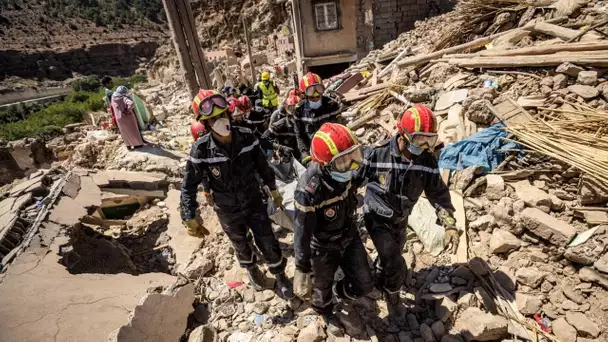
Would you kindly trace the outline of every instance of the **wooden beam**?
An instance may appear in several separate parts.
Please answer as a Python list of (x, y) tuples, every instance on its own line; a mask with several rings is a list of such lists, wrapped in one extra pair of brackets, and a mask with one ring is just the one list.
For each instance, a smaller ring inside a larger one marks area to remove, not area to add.
[(604, 67), (608, 66), (608, 50), (602, 50), (600, 54), (589, 52), (556, 54), (552, 55), (509, 56), (487, 57), (479, 57), (468, 59), (450, 59), (449, 63), (460, 67), (469, 68), (487, 68), (532, 67), (557, 66), (563, 63), (568, 62), (576, 63), (578, 65), (584, 65)]
[(201, 75), (197, 74), (199, 82), (199, 87), (206, 89), (212, 89), (210, 78), (210, 72), (207, 67), (207, 61), (203, 50), (201, 46), (197, 31), (193, 13), (189, 0), (183, 0), (186, 11), (188, 21), (190, 25), (191, 29), (193, 33), (193, 45), (191, 45), (191, 49), (194, 49), (197, 53), (201, 66)]
[(551, 54), (561, 52), (576, 52), (587, 51), (608, 50), (608, 41), (599, 41), (595, 42), (569, 43), (541, 46), (535, 46), (509, 50), (488, 50), (472, 54), (467, 54), (447, 55), (442, 58), (444, 59), (467, 58), (467, 59), (472, 58), (486, 56), (513, 56), (536, 55), (540, 55)]
[[(549, 23), (545, 22), (539, 22), (534, 25), (533, 31), (542, 33), (550, 35), (561, 39), (565, 41), (569, 41), (578, 37), (581, 32)], [(593, 32), (581, 37), (581, 41), (585, 41), (596, 40), (602, 38), (597, 33)]]

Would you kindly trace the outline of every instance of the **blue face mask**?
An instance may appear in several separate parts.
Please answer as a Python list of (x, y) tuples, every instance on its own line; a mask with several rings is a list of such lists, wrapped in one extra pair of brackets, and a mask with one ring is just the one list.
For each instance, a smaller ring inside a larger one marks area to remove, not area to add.
[(315, 102), (311, 101), (308, 101), (311, 108), (314, 109), (319, 109), (321, 106), (322, 102), (321, 98), (320, 100)]
[(408, 147), (409, 152), (413, 154), (414, 155), (421, 155), (424, 151), (425, 149), (415, 146), (411, 144)]
[(330, 174), (332, 178), (338, 182), (344, 183), (349, 181), (350, 180), (351, 180), (353, 173), (353, 171), (341, 172), (330, 171)]

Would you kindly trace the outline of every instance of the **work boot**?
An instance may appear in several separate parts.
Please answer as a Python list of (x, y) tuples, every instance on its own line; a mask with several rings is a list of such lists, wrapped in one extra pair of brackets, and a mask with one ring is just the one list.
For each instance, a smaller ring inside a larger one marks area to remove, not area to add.
[(360, 316), (353, 306), (342, 303), (343, 304), (338, 305), (335, 315), (346, 333), (350, 336), (357, 339), (367, 339), (367, 336), (365, 328), (365, 324)]
[(265, 284), (265, 277), (258, 267), (254, 265), (255, 266), (249, 267), (247, 269), (248, 275), (251, 285), (256, 291), (260, 291), (264, 290)]
[(295, 296), (293, 290), (292, 282), (290, 281), (284, 272), (282, 272), (275, 275), (276, 281), (276, 287), (281, 294), (284, 299), (288, 299), (289, 300), (294, 298)]
[(386, 302), (389, 315), (389, 321), (397, 326), (401, 326), (405, 324), (405, 308), (401, 302), (401, 300), (399, 292), (392, 293), (384, 292), (384, 298)]
[(336, 337), (343, 337), (344, 335), (344, 331), (339, 319), (333, 314), (326, 314), (322, 316), (325, 323), (327, 333), (332, 335)]

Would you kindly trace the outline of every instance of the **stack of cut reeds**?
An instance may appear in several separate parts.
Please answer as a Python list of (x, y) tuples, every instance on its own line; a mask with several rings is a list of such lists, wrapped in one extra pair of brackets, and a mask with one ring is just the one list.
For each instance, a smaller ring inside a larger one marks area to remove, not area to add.
[(608, 113), (602, 112), (582, 104), (568, 103), (573, 109), (554, 109), (539, 107), (539, 113), (535, 119), (521, 125), (506, 127), (517, 139), (517, 142), (532, 150), (567, 163), (575, 167), (601, 182), (608, 182)]

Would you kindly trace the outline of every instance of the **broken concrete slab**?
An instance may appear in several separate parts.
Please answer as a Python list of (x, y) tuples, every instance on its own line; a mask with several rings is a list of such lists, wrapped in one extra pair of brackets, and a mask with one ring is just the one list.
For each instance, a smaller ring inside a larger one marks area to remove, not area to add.
[(482, 311), (478, 308), (474, 307), (470, 307), (463, 312), (459, 318), (455, 321), (454, 329), (460, 333), (468, 341), (487, 341), (500, 340), (508, 334), (508, 322), (504, 317), (487, 313)]
[(97, 184), (94, 181), (92, 177), (87, 176), (83, 176), (80, 183), (81, 187), (75, 200), (81, 206), (86, 208), (94, 206), (98, 207), (101, 206), (101, 191)]
[(521, 217), (524, 227), (533, 233), (542, 238), (555, 245), (565, 245), (575, 236), (577, 232), (576, 228), (565, 222), (547, 214), (536, 208), (526, 208), (521, 212)]
[(501, 254), (506, 253), (521, 246), (523, 242), (513, 234), (505, 230), (501, 229), (494, 229), (490, 241), (490, 252), (494, 254)]
[(514, 188), (519, 199), (523, 200), (527, 205), (541, 208), (543, 211), (548, 212), (552, 202), (549, 194), (541, 190), (534, 186), (527, 180), (523, 180), (519, 182), (511, 183), (510, 184)]
[(445, 110), (451, 107), (454, 103), (459, 103), (465, 100), (468, 94), (468, 89), (464, 88), (450, 91), (445, 93), (440, 96), (435, 105), (435, 111)]
[(71, 174), (68, 178), (66, 183), (62, 189), (62, 191), (65, 195), (69, 196), (74, 199), (75, 199), (80, 189), (81, 183), (80, 176), (79, 176), (75, 174)]
[(569, 324), (564, 317), (561, 317), (556, 320), (552, 322), (552, 329), (555, 336), (561, 341), (576, 341), (577, 333), (576, 329)]
[(593, 99), (599, 95), (599, 90), (594, 87), (586, 85), (576, 84), (568, 87), (567, 89), (571, 92), (587, 100)]
[(75, 200), (67, 196), (62, 196), (57, 205), (52, 208), (50, 213), (49, 220), (58, 224), (68, 226), (72, 226), (79, 222), (79, 219), (87, 214), (87, 210), (79, 203)]
[(506, 195), (505, 190), (505, 183), (502, 177), (498, 175), (489, 174), (485, 176), (486, 178), (486, 197), (490, 200), (499, 200)]
[(576, 329), (580, 336), (597, 338), (601, 332), (601, 331), (597, 324), (586, 317), (583, 313), (577, 312), (568, 312), (565, 317), (567, 322)]
[(176, 289), (170, 289), (162, 293), (151, 293), (144, 297), (134, 310), (128, 324), (121, 327), (110, 335), (109, 341), (118, 342), (149, 341), (151, 342), (156, 341), (160, 342), (165, 341), (178, 341), (186, 329), (189, 314), (194, 311), (192, 304), (194, 301), (194, 286), (191, 282), (186, 285)]
[(538, 287), (544, 278), (546, 274), (536, 268), (530, 267), (523, 267), (516, 270), (516, 277), (518, 282), (529, 287), (534, 288)]
[[(171, 238), (169, 243), (175, 255), (175, 271), (180, 273), (184, 271), (189, 261), (191, 256), (199, 247), (203, 241), (202, 239), (194, 237), (188, 235), (181, 219), (179, 208), (180, 204), (180, 192), (176, 190), (169, 190), (166, 201), (165, 201), (168, 209), (169, 219), (167, 233)], [(207, 215), (206, 218), (210, 218), (216, 215)], [(206, 227), (208, 225), (206, 221), (205, 223)]]
[(148, 288), (159, 286), (167, 286), (175, 281), (175, 277), (160, 273), (152, 273), (133, 276), (126, 274), (84, 274), (72, 275), (59, 263), (57, 253), (60, 245), (67, 241), (56, 237), (50, 251), (44, 248), (43, 253), (35, 253), (29, 250), (18, 256), (8, 270), (0, 286), (0, 340), (8, 341), (106, 341), (109, 334), (127, 321), (129, 313), (137, 304)]
[(539, 313), (542, 307), (543, 303), (541, 296), (521, 293), (517, 292), (516, 295), (516, 303), (519, 310), (522, 314), (527, 315), (533, 315)]
[(100, 171), (93, 175), (93, 181), (101, 188), (106, 187), (129, 188), (133, 189), (156, 190), (167, 185), (167, 175), (161, 173), (153, 172), (118, 171), (110, 170)]

